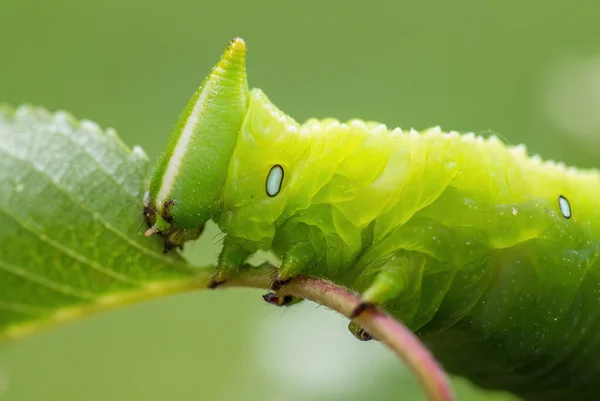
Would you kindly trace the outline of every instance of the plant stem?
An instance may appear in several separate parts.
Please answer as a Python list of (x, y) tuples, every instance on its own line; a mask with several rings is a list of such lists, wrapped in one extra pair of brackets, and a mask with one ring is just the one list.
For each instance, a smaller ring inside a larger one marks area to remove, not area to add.
[[(450, 385), (444, 371), (423, 343), (404, 325), (379, 309), (368, 308), (353, 320), (374, 337), (383, 343), (396, 354), (413, 373), (420, 382), (430, 401), (450, 401), (454, 399)], [(284, 295), (290, 295), (310, 300), (325, 306), (349, 318), (360, 302), (360, 298), (356, 295), (341, 287), (324, 280), (299, 275), (277, 293)], [(275, 267), (266, 264), (258, 268), (243, 268), (236, 276), (231, 278), (224, 287), (252, 287), (266, 289), (270, 288)]]
[[(420, 382), (430, 401), (453, 401), (453, 397), (450, 385), (445, 374), (430, 352), (409, 329), (386, 313), (375, 308), (368, 308), (353, 320), (375, 338), (382, 342), (404, 361), (405, 365), (409, 368)], [(43, 319), (25, 324), (13, 326), (0, 333), (0, 342), (20, 338), (39, 330), (96, 313), (139, 302), (179, 293), (208, 289), (214, 272), (214, 268), (199, 268), (193, 276), (175, 280), (148, 282), (145, 286), (132, 291), (108, 294), (98, 298), (93, 302), (60, 309)], [(360, 302), (359, 297), (346, 289), (325, 280), (303, 276), (298, 276), (278, 291), (278, 296), (290, 295), (310, 300), (325, 306), (349, 318)], [(232, 287), (249, 287), (267, 290), (271, 287), (276, 267), (269, 264), (264, 264), (258, 267), (245, 266), (237, 271), (218, 289)]]

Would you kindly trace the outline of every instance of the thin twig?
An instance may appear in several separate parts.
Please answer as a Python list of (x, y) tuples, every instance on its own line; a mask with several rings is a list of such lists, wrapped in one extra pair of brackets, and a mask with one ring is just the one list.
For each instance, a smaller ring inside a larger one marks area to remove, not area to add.
[[(368, 308), (353, 320), (375, 338), (382, 342), (404, 361), (405, 365), (409, 368), (420, 382), (430, 401), (452, 401), (453, 397), (450, 385), (442, 369), (428, 350), (409, 329), (384, 312), (373, 308)], [(208, 289), (215, 269), (214, 268), (198, 268), (195, 275), (183, 279), (149, 282), (143, 287), (127, 292), (106, 294), (87, 304), (82, 304), (57, 310), (43, 320), (38, 320), (10, 327), (0, 332), (0, 342), (21, 338), (39, 330), (96, 313), (139, 302), (179, 293)], [(322, 279), (299, 276), (293, 280), (279, 291), (280, 295), (290, 295), (310, 300), (327, 307), (349, 318), (360, 302), (359, 297), (345, 289)], [(217, 288), (236, 287), (250, 287), (268, 290), (273, 282), (275, 267), (264, 263), (261, 267), (246, 266), (232, 275), (225, 284)]]
[[(353, 320), (370, 334), (383, 343), (396, 354), (413, 373), (420, 382), (430, 401), (454, 401), (452, 390), (446, 375), (433, 356), (421, 341), (404, 325), (379, 309), (369, 308)], [(290, 295), (307, 299), (325, 306), (349, 318), (360, 302), (360, 298), (346, 289), (324, 280), (300, 275), (280, 291), (281, 295)], [(229, 280), (226, 287), (238, 286), (268, 289), (272, 281), (272, 272), (275, 268), (268, 265), (263, 265), (260, 270), (255, 268), (242, 269), (236, 277)]]

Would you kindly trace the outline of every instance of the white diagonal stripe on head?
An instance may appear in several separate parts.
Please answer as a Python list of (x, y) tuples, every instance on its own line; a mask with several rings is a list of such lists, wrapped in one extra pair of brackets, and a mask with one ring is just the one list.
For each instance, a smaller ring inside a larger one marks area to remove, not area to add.
[(218, 80), (213, 78), (207, 80), (206, 84), (186, 121), (181, 135), (170, 158), (161, 183), (155, 202), (155, 206), (160, 210), (166, 201), (175, 183), (176, 178), (180, 170), (183, 158), (188, 148), (196, 127), (200, 121), (200, 117), (203, 113), (207, 98), (213, 90), (213, 88)]

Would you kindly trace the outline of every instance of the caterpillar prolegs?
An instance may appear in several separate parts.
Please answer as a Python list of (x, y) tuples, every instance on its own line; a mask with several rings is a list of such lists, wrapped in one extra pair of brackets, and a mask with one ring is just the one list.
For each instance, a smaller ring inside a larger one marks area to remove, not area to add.
[[(600, 260), (600, 212), (596, 202), (600, 197), (600, 172), (593, 170), (582, 170), (528, 156), (524, 146), (508, 147), (494, 136), (488, 138), (431, 128), (422, 131), (391, 129), (380, 123), (352, 120), (344, 123), (330, 118), (299, 123), (278, 109), (260, 89), (248, 89), (245, 68), (246, 45), (235, 38), (181, 115), (154, 172), (146, 200), (145, 213), (149, 226), (148, 235), (157, 233), (165, 237), (165, 251), (198, 237), (206, 221), (213, 219), (226, 235), (214, 284), (219, 284), (257, 250), (271, 250), (282, 257), (274, 288), (301, 274), (325, 278), (360, 292), (365, 305), (381, 305), (417, 333), (449, 371), (468, 377), (482, 387), (505, 389), (531, 399), (589, 399), (600, 376)], [(285, 303), (274, 295), (269, 302)]]

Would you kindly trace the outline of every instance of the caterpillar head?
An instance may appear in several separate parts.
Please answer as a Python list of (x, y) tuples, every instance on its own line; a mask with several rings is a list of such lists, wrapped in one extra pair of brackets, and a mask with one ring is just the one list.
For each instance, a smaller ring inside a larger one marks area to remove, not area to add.
[(201, 234), (204, 224), (218, 211), (227, 174), (228, 168), (247, 109), (248, 89), (245, 67), (246, 45), (242, 39), (236, 38), (228, 46), (221, 59), (188, 103), (178, 120), (169, 138), (165, 152), (161, 155), (150, 182), (150, 186), (146, 195), (144, 213), (148, 226), (147, 236), (157, 233), (165, 238), (165, 251), (182, 245), (185, 241), (197, 238)]

